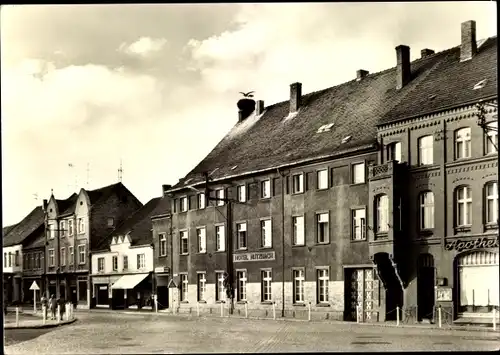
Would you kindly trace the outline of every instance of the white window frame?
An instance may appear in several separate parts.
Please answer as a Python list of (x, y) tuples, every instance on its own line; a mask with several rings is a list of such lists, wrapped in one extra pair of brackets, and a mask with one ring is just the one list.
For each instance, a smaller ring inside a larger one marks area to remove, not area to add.
[(376, 220), (375, 218), (376, 224), (376, 233), (388, 233), (389, 229), (389, 200), (388, 195), (384, 194), (376, 196), (375, 206)]
[(200, 227), (196, 228), (196, 229), (198, 245), (198, 253), (206, 253), (207, 251), (206, 231), (206, 228), (204, 227)]
[[(324, 244), (329, 243), (329, 228), (330, 230), (329, 223), (329, 213), (327, 212), (319, 212), (317, 213), (316, 214), (316, 243), (319, 244)], [(325, 226), (325, 233), (323, 236), (324, 240), (320, 240), (321, 233), (320, 232), (323, 225)], [(326, 221), (325, 219), (326, 216)]]
[(486, 200), (485, 213), (485, 220), (486, 224), (498, 224), (499, 205), (498, 204), (498, 181), (493, 181), (485, 184), (485, 196)]
[(216, 201), (216, 205), (218, 206), (222, 206), (226, 203), (224, 202), (225, 196), (225, 190), (222, 188), (215, 190), (217, 200)]
[(497, 129), (498, 127), (498, 123), (499, 122), (495, 121), (487, 124), (487, 128), (488, 127), (492, 128), (486, 131), (485, 138), (486, 142), (485, 143), (485, 152), (488, 156), (490, 154), (494, 154), (498, 153), (498, 149), (495, 147), (498, 147), (498, 133)]
[(65, 266), (66, 264), (66, 249), (65, 247), (61, 247), (60, 252), (60, 264), (61, 266)]
[(216, 251), (225, 251), (226, 238), (225, 233), (225, 225), (216, 225), (215, 227), (216, 241)]
[(138, 270), (142, 270), (146, 268), (146, 258), (145, 253), (140, 253), (142, 254), (137, 254), (137, 268)]
[(265, 179), (267, 180), (263, 180), (260, 182), (261, 198), (261, 199), (270, 198), (271, 196), (271, 183), (270, 179)]
[(160, 233), (159, 236), (159, 254), (162, 258), (163, 257), (167, 255), (167, 243), (166, 234), (164, 233)]
[(271, 248), (272, 246), (272, 223), (271, 219), (264, 219), (260, 221), (261, 227), (261, 248)]
[(123, 269), (124, 271), (128, 270), (128, 255), (124, 255), (123, 258), (122, 263), (123, 261)]
[(78, 234), (84, 234), (85, 232), (85, 223), (84, 218), (78, 218)]
[(225, 300), (225, 293), (224, 280), (225, 280), (224, 276), (224, 272), (216, 272), (216, 301), (221, 301)]
[(304, 192), (305, 191), (304, 180), (304, 173), (295, 173), (297, 174), (292, 174), (292, 193), (295, 194), (299, 194)]
[[(179, 231), (179, 238), (180, 246), (179, 250), (181, 255), (185, 255), (189, 254), (189, 235), (187, 230), (181, 230), (183, 231)], [(186, 240), (185, 244), (186, 248), (185, 250), (184, 247), (184, 240)]]
[(118, 271), (118, 257), (117, 255), (113, 255), (112, 258), (112, 267), (113, 271)]
[(54, 223), (49, 223), (49, 239), (54, 239), (55, 237), (55, 227)]
[(181, 285), (180, 286), (181, 290), (180, 295), (180, 301), (182, 302), (186, 302), (188, 297), (188, 285), (189, 287), (188, 278), (188, 274), (186, 273), (182, 273), (184, 274), (180, 274)]
[(100, 272), (104, 272), (105, 268), (105, 257), (98, 257), (97, 260), (97, 270), (100, 274)]
[[(55, 265), (55, 251), (52, 247), (51, 249), (48, 249), (49, 259), (49, 267), (54, 267)], [(9, 254), (9, 258), (10, 260), (10, 256)]]
[(179, 198), (180, 203), (179, 210), (180, 208), (180, 212), (187, 212), (188, 210), (188, 200), (187, 196), (186, 196)]
[(432, 191), (425, 191), (420, 193), (419, 197), (420, 211), (420, 229), (422, 230), (433, 229), (434, 227), (435, 212), (434, 207), (435, 202), (434, 195)]
[(386, 151), (386, 155), (387, 161), (391, 161), (393, 160), (399, 162), (401, 162), (401, 150), (402, 146), (401, 142), (392, 142), (387, 145)]
[(293, 238), (292, 243), (295, 246), (301, 246), (305, 245), (305, 219), (303, 215), (301, 216), (293, 216), (292, 219)]
[(352, 209), (352, 240), (357, 241), (362, 240), (366, 240), (366, 208), (358, 208)]
[(471, 127), (464, 127), (455, 131), (455, 160), (469, 158), (471, 157)]
[(69, 260), (69, 265), (74, 265), (74, 248), (73, 246), (69, 246), (68, 248)]
[(359, 162), (361, 163), (356, 163), (352, 164), (352, 184), (362, 184), (366, 183), (366, 171), (365, 162)]
[(319, 268), (316, 270), (317, 276), (316, 274), (317, 282), (317, 303), (320, 304), (328, 303), (329, 301), (329, 270), (326, 268)]
[[(239, 222), (241, 223), (236, 223), (237, 237), (237, 245), (238, 249), (242, 250), (246, 250), (248, 246), (247, 233), (247, 223), (245, 222)], [(244, 245), (242, 245), (241, 240), (242, 242), (242, 237), (244, 237)]]
[[(455, 192), (456, 216), (456, 227), (468, 227), (472, 225), (472, 191), (470, 186), (465, 185), (456, 188)], [(459, 197), (461, 190), (463, 193), (463, 197)]]
[(60, 237), (64, 237), (66, 234), (66, 228), (65, 224), (66, 224), (64, 220), (63, 220), (59, 222), (59, 235)]
[[(86, 262), (86, 246), (82, 244), (81, 244), (79, 245), (78, 246), (79, 264), (85, 264)], [(83, 254), (83, 259), (82, 257)]]
[(68, 235), (71, 236), (74, 234), (74, 223), (73, 219), (69, 219), (68, 222)]
[(207, 285), (206, 278), (206, 273), (204, 272), (198, 272), (197, 275), (197, 293), (198, 301), (206, 301), (206, 283)]
[(329, 188), (328, 169), (321, 169), (316, 172), (316, 185), (318, 190), (322, 190), (327, 189)]
[(205, 209), (206, 207), (206, 198), (205, 193), (199, 193), (197, 199), (198, 197), (198, 209)]
[(268, 302), (272, 301), (272, 270), (268, 269), (265, 269), (261, 270), (261, 301), (264, 302)]
[(246, 202), (247, 200), (246, 185), (240, 185), (238, 186), (237, 187), (237, 197), (239, 202)]
[(292, 270), (293, 288), (293, 303), (296, 304), (301, 304), (305, 302), (305, 294), (304, 290), (305, 280), (305, 270), (303, 269), (294, 269)]
[(418, 138), (418, 165), (422, 166), (423, 165), (430, 165), (434, 164), (433, 159), (434, 158), (433, 154), (433, 145), (434, 139), (433, 135), (426, 135)]
[(246, 301), (247, 299), (247, 274), (246, 270), (237, 270), (236, 274), (237, 286), (237, 301)]

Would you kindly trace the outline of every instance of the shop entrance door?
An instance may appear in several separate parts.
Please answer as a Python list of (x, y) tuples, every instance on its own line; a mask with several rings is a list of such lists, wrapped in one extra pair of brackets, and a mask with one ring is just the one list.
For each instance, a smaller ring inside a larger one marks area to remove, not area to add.
[(420, 256), (418, 260), (417, 279), (417, 293), (418, 315), (418, 320), (427, 319), (432, 320), (434, 317), (435, 291), (435, 272), (433, 258), (431, 254), (425, 254)]
[(378, 312), (378, 308), (380, 304), (380, 286), (379, 281), (376, 277), (373, 268), (366, 268), (362, 269), (346, 269), (346, 272), (351, 274), (346, 279), (350, 284), (349, 296), (350, 302), (349, 306), (350, 312), (349, 320), (353, 321), (357, 321), (357, 306), (360, 306), (359, 310), (360, 314), (360, 321), (367, 322), (375, 322), (379, 321)]

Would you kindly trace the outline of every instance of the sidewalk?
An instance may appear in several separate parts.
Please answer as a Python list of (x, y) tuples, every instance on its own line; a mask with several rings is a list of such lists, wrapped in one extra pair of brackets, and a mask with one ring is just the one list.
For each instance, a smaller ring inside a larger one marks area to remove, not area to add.
[[(69, 320), (61, 320), (59, 323), (57, 320), (53, 320), (47, 319), (44, 325), (42, 319), (41, 315), (36, 315), (28, 316), (24, 315), (23, 317), (20, 316), (19, 322), (19, 326), (16, 326), (15, 315), (13, 320), (9, 318), (10, 319), (5, 319), (4, 324), (4, 329), (30, 329), (49, 328), (56, 327), (73, 323), (78, 319), (74, 318)], [(28, 317), (32, 318), (34, 319), (28, 319)]]

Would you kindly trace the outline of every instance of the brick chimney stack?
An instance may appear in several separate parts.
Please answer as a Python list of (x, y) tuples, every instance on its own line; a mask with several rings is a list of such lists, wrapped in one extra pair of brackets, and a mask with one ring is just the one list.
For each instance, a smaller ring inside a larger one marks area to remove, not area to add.
[(477, 53), (476, 30), (476, 22), (471, 20), (461, 23), (461, 43), (460, 60), (461, 62), (469, 60)]
[(292, 113), (297, 112), (301, 105), (302, 93), (302, 84), (298, 82), (297, 82), (290, 85), (290, 113)]
[(256, 103), (256, 113), (255, 113), (257, 116), (262, 114), (263, 113), (265, 108), (263, 100), (258, 100)]
[(359, 81), (366, 77), (369, 73), (368, 71), (360, 69), (361, 70), (357, 70), (356, 75), (357, 73), (357, 79), (355, 80)]
[(168, 190), (171, 189), (172, 185), (167, 184), (163, 184), (162, 187), (162, 196), (166, 196)]
[(426, 48), (421, 50), (421, 58), (423, 58), (431, 55), (435, 53), (435, 51), (430, 49), (429, 49)]
[(396, 77), (397, 77), (396, 89), (398, 90), (402, 88), (409, 82), (411, 78), (410, 61), (410, 47), (404, 45), (400, 45), (394, 49), (396, 49), (397, 57), (397, 67), (396, 69), (397, 73)]

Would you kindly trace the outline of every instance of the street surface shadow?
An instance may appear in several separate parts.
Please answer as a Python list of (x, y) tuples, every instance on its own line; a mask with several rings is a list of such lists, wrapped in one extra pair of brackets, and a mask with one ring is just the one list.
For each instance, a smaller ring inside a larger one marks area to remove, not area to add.
[(351, 342), (352, 345), (379, 345), (377, 344), (384, 345), (389, 345), (392, 343), (388, 342), (372, 342), (366, 341), (368, 342), (363, 342), (359, 341), (361, 342)]

